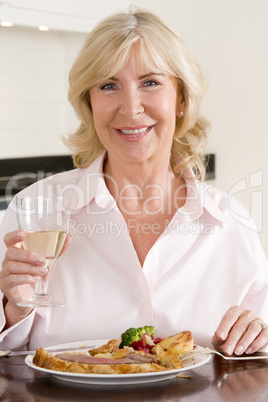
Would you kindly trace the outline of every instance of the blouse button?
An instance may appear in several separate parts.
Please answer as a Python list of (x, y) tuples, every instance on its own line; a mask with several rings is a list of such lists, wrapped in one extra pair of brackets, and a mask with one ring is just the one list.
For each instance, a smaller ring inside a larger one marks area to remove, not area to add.
[(141, 304), (146, 305), (148, 302), (148, 298), (147, 297), (143, 297), (141, 300)]

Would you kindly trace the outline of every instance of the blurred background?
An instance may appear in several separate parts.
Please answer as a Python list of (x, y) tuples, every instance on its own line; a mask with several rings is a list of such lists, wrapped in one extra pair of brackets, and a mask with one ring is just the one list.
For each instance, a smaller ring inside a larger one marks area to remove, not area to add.
[[(75, 129), (78, 122), (67, 100), (69, 70), (87, 34), (99, 20), (114, 12), (128, 9), (131, 4), (153, 11), (182, 36), (186, 45), (199, 63), (209, 81), (209, 88), (203, 107), (203, 112), (213, 124), (208, 144), (208, 152), (216, 155), (215, 178), (207, 182), (239, 199), (253, 218), (263, 246), (268, 256), (268, 135), (267, 131), (268, 85), (268, 0), (144, 0), (140, 1), (112, 0), (6, 0), (0, 2), (0, 160), (70, 154), (60, 139)], [(237, 217), (245, 226), (250, 225), (246, 217)]]

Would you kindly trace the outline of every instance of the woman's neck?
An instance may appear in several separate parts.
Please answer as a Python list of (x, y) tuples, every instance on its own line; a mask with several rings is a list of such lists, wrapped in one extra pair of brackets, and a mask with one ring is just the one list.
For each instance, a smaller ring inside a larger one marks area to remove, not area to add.
[(186, 193), (184, 180), (180, 177), (176, 177), (173, 173), (171, 168), (169, 162), (155, 163), (130, 163), (118, 164), (108, 159), (104, 165), (104, 172), (106, 184), (109, 190), (115, 199), (121, 212), (126, 215), (133, 214), (153, 214), (158, 212), (169, 211), (173, 213), (176, 208), (184, 204)]

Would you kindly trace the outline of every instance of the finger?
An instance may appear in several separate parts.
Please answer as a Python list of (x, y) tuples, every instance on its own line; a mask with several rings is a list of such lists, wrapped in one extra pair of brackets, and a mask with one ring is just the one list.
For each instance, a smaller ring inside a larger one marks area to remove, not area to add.
[(254, 320), (249, 323), (249, 324), (244, 334), (240, 339), (235, 347), (234, 352), (235, 354), (240, 355), (245, 352), (255, 339), (259, 336), (262, 331), (262, 326), (259, 319), (259, 321), (255, 320)]
[(224, 345), (224, 341), (220, 339), (219, 338), (217, 334), (217, 332), (215, 332), (212, 338), (212, 341), (211, 342), (215, 349), (219, 348), (223, 343)]
[[(268, 328), (264, 329), (263, 329), (261, 324), (257, 321), (255, 321), (250, 325), (252, 326), (254, 325), (256, 333), (258, 330), (258, 336), (254, 338), (255, 339), (251, 342), (248, 342), (248, 346), (246, 347), (245, 348), (245, 353), (250, 354), (255, 352), (259, 350), (268, 344)], [(259, 330), (258, 328), (259, 326)]]
[[(253, 312), (248, 310), (242, 313), (235, 323), (230, 331), (226, 340), (222, 347), (223, 352), (229, 355), (234, 353), (239, 354), (243, 353), (244, 347), (244, 343), (240, 344), (240, 340), (241, 340), (248, 330), (250, 322), (256, 318)], [(249, 337), (256, 336), (251, 330), (248, 335)]]
[(47, 268), (44, 266), (35, 267), (28, 264), (11, 261), (5, 267), (5, 269), (0, 272), (0, 288), (3, 294), (5, 294), (8, 299), (12, 298), (17, 292), (18, 287), (25, 284), (32, 285), (37, 281), (41, 279), (41, 276), (47, 274)]
[(31, 285), (38, 281), (39, 280), (41, 280), (41, 276), (28, 274), (10, 274), (10, 275), (4, 278), (1, 283), (1, 291), (6, 295), (10, 294), (14, 288), (18, 287), (18, 286), (27, 284)]
[(25, 262), (31, 265), (39, 266), (41, 265), (45, 265), (47, 261), (46, 260), (43, 256), (41, 256), (34, 252), (22, 249), (19, 249), (15, 247), (9, 247), (6, 253), (4, 262), (7, 263), (10, 261), (12, 261)]
[[(31, 293), (34, 289), (36, 281), (40, 280), (41, 278), (40, 276), (36, 275), (21, 274), (21, 275), (16, 274), (12, 274), (5, 277), (1, 277), (0, 286), (2, 292), (10, 302), (11, 301), (13, 305), (17, 300), (21, 299), (25, 291), (28, 293), (31, 288)], [(23, 284), (23, 287), (19, 286)], [(30, 285), (30, 288), (26, 287)]]
[[(24, 308), (17, 308), (16, 303), (20, 300), (25, 299), (29, 299), (32, 295), (34, 291), (36, 282), (42, 278), (37, 276), (25, 275), (11, 275), (2, 281), (1, 282), (1, 290), (6, 297), (11, 306), (16, 310), (21, 311), (25, 311)], [(2, 287), (4, 288), (3, 291)]]
[(20, 242), (24, 240), (25, 236), (25, 232), (21, 230), (16, 230), (11, 232), (10, 232), (5, 235), (4, 238), (4, 242), (7, 248), (11, 246), (13, 246)]
[(219, 343), (219, 344), (226, 340), (230, 331), (234, 325), (237, 321), (239, 317), (246, 311), (239, 306), (235, 306), (228, 309), (228, 310), (223, 317), (214, 335), (215, 341)]
[(47, 267), (44, 265), (37, 266), (22, 262), (13, 261), (9, 261), (1, 272), (2, 279), (11, 275), (21, 275), (25, 274), (30, 275), (43, 275), (47, 273)]
[[(38, 260), (39, 256), (34, 253), (11, 247), (13, 248), (9, 248), (6, 254), (7, 256), (3, 264), (3, 268), (0, 273), (0, 288), (3, 294), (7, 296), (11, 293), (11, 289), (13, 289), (18, 286), (22, 284), (32, 284), (41, 278), (40, 276), (47, 274), (47, 268), (44, 264), (45, 259), (43, 257), (42, 265), (38, 264), (42, 260)], [(11, 257), (11, 260), (7, 259)]]

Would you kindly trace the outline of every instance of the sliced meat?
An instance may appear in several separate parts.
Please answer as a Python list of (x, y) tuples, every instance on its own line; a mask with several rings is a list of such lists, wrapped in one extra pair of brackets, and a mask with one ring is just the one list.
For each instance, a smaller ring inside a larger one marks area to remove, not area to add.
[(105, 358), (90, 356), (83, 354), (62, 353), (60, 354), (56, 354), (58, 355), (54, 356), (60, 359), (72, 362), (76, 362), (86, 364), (129, 364), (133, 363), (133, 360), (126, 358), (120, 359), (114, 360), (116, 359)]
[(83, 354), (65, 353), (61, 353), (54, 356), (58, 358), (66, 361), (82, 363), (83, 364), (130, 364), (137, 363), (135, 364), (141, 363), (139, 364), (146, 363), (150, 363), (155, 361), (155, 356), (148, 354), (148, 355), (130, 354), (125, 358), (118, 359), (114, 359), (101, 357), (96, 357)]
[(129, 354), (128, 357), (129, 360), (132, 360), (133, 363), (149, 363), (156, 362), (156, 356), (148, 353), (147, 353), (143, 355), (135, 354)]

